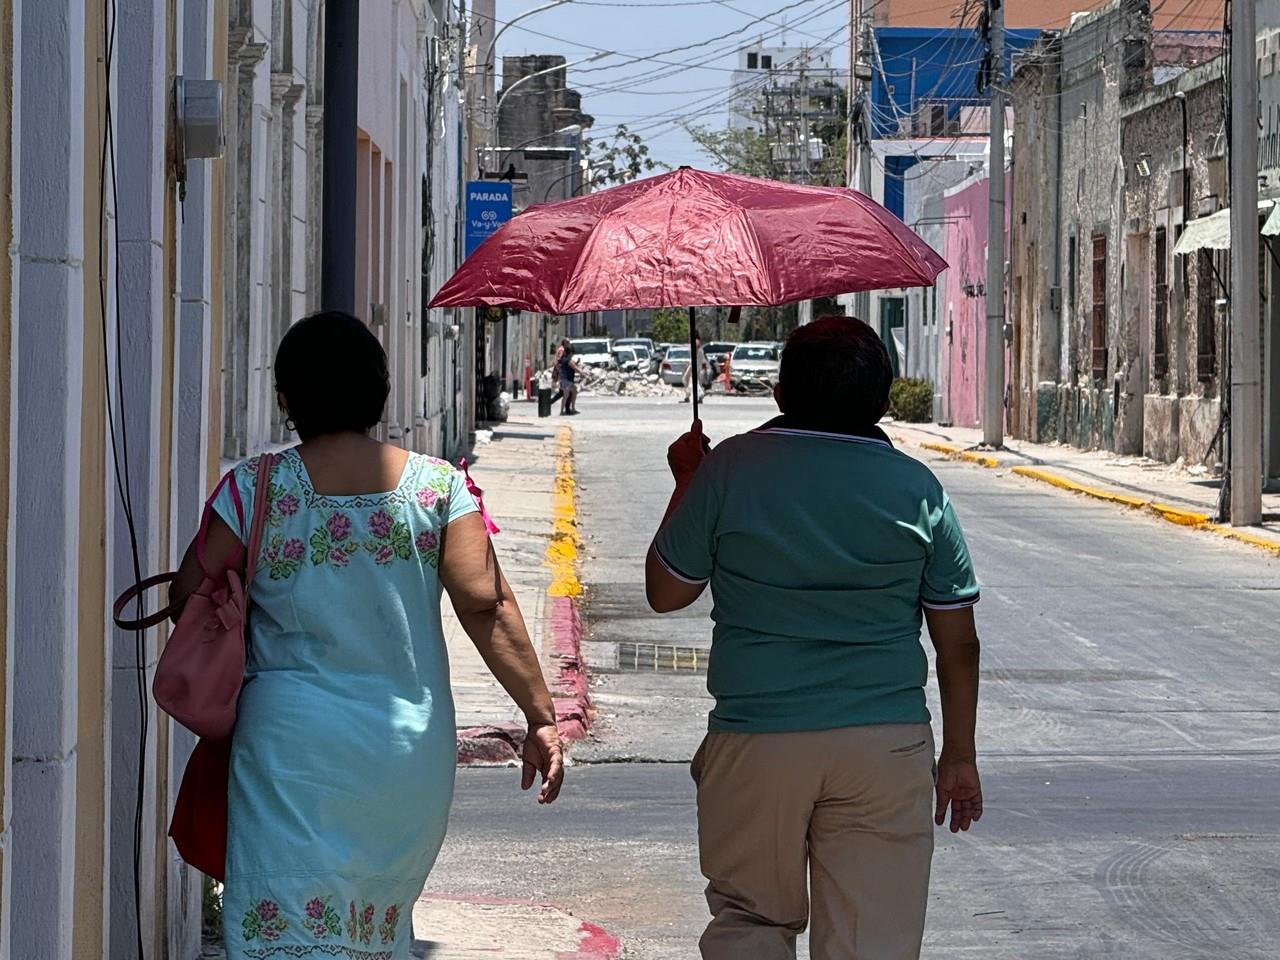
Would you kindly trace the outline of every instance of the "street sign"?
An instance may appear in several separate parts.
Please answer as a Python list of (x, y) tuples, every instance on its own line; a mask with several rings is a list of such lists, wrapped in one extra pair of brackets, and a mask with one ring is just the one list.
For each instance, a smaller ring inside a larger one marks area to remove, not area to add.
[(485, 240), (512, 216), (512, 184), (508, 182), (480, 181), (469, 181), (466, 185), (466, 215), (465, 256), (469, 257)]

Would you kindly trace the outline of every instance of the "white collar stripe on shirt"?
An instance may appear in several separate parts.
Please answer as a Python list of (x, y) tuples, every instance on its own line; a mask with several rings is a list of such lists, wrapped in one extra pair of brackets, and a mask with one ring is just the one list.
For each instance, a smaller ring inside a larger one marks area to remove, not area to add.
[(876, 445), (893, 449), (891, 444), (877, 438), (846, 434), (781, 427), (762, 427), (752, 432), (763, 434), (813, 437)]

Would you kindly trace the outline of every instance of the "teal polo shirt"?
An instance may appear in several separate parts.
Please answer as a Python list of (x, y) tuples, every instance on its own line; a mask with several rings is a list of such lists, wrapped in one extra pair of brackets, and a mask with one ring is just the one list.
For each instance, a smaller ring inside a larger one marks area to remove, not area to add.
[(921, 643), (922, 608), (957, 608), (974, 605), (980, 593), (959, 521), (939, 481), (924, 464), (896, 450), (878, 427), (859, 435), (799, 429), (783, 418), (719, 444), (700, 466), (685, 497), (655, 539), (656, 554), (671, 575), (690, 583), (711, 582), (714, 627), (707, 686), (715, 701), (708, 727), (717, 732), (773, 732), (819, 730), (857, 725), (929, 722), (925, 696), (928, 662)]

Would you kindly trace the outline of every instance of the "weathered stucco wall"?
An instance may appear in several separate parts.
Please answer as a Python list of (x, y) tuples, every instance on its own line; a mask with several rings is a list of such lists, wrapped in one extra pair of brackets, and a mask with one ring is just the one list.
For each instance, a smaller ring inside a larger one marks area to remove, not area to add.
[[(1221, 60), (1191, 70), (1127, 103), (1122, 123), (1122, 154), (1129, 174), (1125, 199), (1128, 233), (1143, 242), (1129, 244), (1126, 270), (1135, 281), (1126, 292), (1126, 309), (1147, 320), (1141, 344), (1146, 356), (1142, 453), (1171, 463), (1181, 457), (1192, 463), (1201, 461), (1217, 428), (1218, 398), (1221, 388), (1221, 363), (1206, 371), (1197, 363), (1202, 344), (1196, 313), (1202, 285), (1213, 300), (1220, 296), (1216, 280), (1204, 270), (1200, 256), (1176, 256), (1173, 249), (1186, 221), (1224, 205), (1220, 140), (1223, 116)], [(1165, 277), (1165, 316), (1161, 320), (1156, 301), (1156, 279)], [(1168, 363), (1156, 363), (1157, 346), (1161, 344)], [(1185, 148), (1183, 134), (1184, 107), (1187, 126)], [(1215, 314), (1214, 339), (1220, 336)], [(1139, 166), (1150, 171), (1141, 176)]]

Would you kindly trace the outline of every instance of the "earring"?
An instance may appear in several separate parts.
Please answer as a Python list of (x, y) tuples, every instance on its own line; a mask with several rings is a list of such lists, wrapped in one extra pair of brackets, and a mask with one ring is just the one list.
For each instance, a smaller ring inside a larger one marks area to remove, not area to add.
[(285, 421), (285, 425), (287, 430), (291, 432), (296, 432), (296, 424), (291, 417), (287, 417)]

